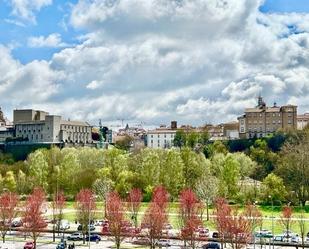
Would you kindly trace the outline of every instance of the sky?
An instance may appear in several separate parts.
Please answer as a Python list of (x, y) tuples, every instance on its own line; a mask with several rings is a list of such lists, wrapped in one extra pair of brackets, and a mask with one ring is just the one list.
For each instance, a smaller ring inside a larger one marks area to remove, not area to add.
[(91, 0), (0, 0), (0, 105), (7, 117), (11, 119), (13, 108), (34, 108), (61, 115), (66, 118), (88, 121), (96, 126), (101, 118), (104, 124), (120, 123), (123, 119), (125, 123), (151, 125), (168, 124), (172, 120), (176, 120), (180, 123), (197, 125), (235, 121), (243, 112), (245, 107), (255, 106), (258, 95), (262, 95), (268, 104), (297, 104), (299, 113), (309, 112), (309, 9), (308, 0)]

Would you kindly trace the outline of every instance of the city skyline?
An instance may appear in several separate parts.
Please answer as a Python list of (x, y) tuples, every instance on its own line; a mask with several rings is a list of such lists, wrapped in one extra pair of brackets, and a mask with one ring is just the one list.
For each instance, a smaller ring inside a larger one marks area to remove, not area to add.
[(106, 122), (122, 119), (137, 123), (142, 121), (148, 124), (168, 123), (172, 120), (177, 120), (181, 123), (201, 124), (210, 122), (217, 123), (234, 120), (243, 112), (243, 108), (256, 105), (256, 98), (261, 93), (269, 106), (273, 103), (297, 105), (299, 113), (309, 112), (309, 72), (308, 68), (309, 38), (309, 10), (304, 1), (291, 1), (287, 0), (273, 1), (248, 0), (212, 1), (199, 0), (163, 1), (150, 0), (91, 1), (29, 0), (0, 2), (1, 31), (0, 46), (0, 90), (1, 106), (6, 115), (12, 120), (11, 110), (18, 108), (32, 108), (46, 110), (72, 119), (87, 120), (95, 124), (100, 119)]

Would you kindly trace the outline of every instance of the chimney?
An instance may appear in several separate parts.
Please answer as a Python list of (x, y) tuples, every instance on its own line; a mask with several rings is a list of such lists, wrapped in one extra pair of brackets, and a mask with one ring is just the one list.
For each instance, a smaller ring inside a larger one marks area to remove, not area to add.
[(177, 121), (171, 121), (171, 129), (177, 129)]

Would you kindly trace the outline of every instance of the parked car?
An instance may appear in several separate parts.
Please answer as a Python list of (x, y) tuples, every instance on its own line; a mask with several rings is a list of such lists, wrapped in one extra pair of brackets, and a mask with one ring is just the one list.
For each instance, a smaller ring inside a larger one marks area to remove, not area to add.
[[(89, 224), (88, 227), (89, 230), (90, 228), (90, 231), (94, 231), (95, 230), (95, 226), (93, 224)], [(82, 231), (82, 224), (79, 224), (78, 228), (77, 229), (78, 231)]]
[(67, 247), (66, 243), (62, 242), (60, 242), (56, 247), (56, 249), (63, 249), (67, 248)]
[[(101, 241), (101, 237), (97, 234), (90, 234), (90, 241), (96, 241), (94, 242), (98, 241)], [(86, 241), (89, 241), (89, 235), (86, 236)]]
[(274, 242), (290, 242), (290, 238), (285, 237), (287, 236), (281, 235), (275, 235), (273, 239)]
[(208, 243), (202, 246), (202, 249), (220, 249), (220, 244), (216, 242), (211, 242), (209, 243)]
[[(60, 225), (59, 229), (62, 230), (66, 230), (70, 228), (70, 224), (68, 220), (62, 220), (60, 221)], [(58, 228), (58, 223), (57, 225), (57, 230)]]
[(75, 232), (71, 234), (67, 237), (67, 240), (78, 241), (78, 240), (82, 240), (83, 238), (83, 237), (82, 233), (78, 232)]
[(134, 244), (141, 245), (149, 245), (149, 240), (146, 238), (140, 237), (142, 238), (138, 238), (134, 239), (132, 243)]
[(298, 234), (294, 235), (296, 236), (292, 236), (291, 241), (291, 243), (299, 243), (300, 242), (300, 238)]
[(171, 245), (169, 240), (165, 239), (161, 239), (155, 244), (159, 247), (170, 247)]
[(14, 227), (21, 227), (23, 224), (21, 219), (20, 218), (16, 218), (12, 220), (11, 226)]
[(25, 243), (24, 248), (25, 249), (34, 249), (34, 242), (33, 241), (29, 241)]
[(199, 237), (204, 237), (202, 238), (209, 237), (209, 229), (205, 228), (199, 228), (198, 233)]
[(255, 232), (255, 237), (258, 238), (272, 238), (273, 236), (273, 235), (270, 231), (266, 229), (262, 229), (262, 230)]
[(214, 233), (213, 231), (212, 238), (219, 238), (219, 232), (215, 231)]

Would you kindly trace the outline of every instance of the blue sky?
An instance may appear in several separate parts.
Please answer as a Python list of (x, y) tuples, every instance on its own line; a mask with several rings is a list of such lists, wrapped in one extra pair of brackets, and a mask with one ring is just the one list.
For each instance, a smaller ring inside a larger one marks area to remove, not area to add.
[(309, 9), (308, 0), (267, 0), (263, 6), (258, 6), (262, 0), (184, 0), (180, 1), (132, 0), (0, 0), (0, 105), (8, 117), (12, 116), (12, 108), (33, 108), (42, 109), (74, 119), (85, 119), (95, 124), (100, 118), (105, 122), (123, 119), (138, 123), (142, 122), (151, 125), (168, 124), (170, 120), (177, 120), (181, 123), (200, 124), (214, 122), (234, 121), (242, 114), (244, 107), (255, 105), (257, 95), (262, 94), (269, 105), (275, 101), (279, 104), (295, 104), (299, 106), (299, 112), (309, 112)]
[(261, 7), (261, 11), (266, 12), (298, 12), (300, 13), (305, 12), (309, 12), (309, 5), (308, 0), (266, 0), (265, 4)]

